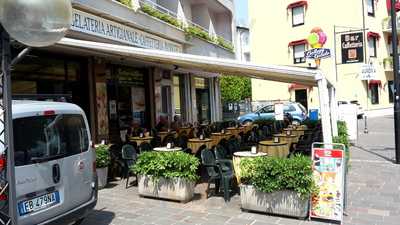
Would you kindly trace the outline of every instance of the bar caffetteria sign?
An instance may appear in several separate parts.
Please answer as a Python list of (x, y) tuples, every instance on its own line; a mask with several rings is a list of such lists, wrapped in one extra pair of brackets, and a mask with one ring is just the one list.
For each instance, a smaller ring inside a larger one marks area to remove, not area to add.
[(120, 42), (139, 47), (150, 49), (155, 49), (167, 51), (172, 52), (182, 52), (183, 46), (177, 43), (142, 31), (137, 29), (114, 22), (76, 9), (73, 9), (72, 16), (72, 23), (71, 30), (80, 32), (104, 38)]
[(364, 46), (363, 41), (363, 33), (361, 32), (356, 32), (358, 33), (353, 33), (345, 34), (341, 35), (341, 44), (342, 58), (342, 62), (343, 64), (352, 63), (359, 63), (364, 61), (363, 50)]

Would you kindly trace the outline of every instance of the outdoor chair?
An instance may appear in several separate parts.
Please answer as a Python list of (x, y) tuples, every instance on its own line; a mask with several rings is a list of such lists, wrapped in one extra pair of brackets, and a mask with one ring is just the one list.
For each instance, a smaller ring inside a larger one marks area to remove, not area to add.
[(148, 151), (152, 151), (153, 148), (152, 148), (151, 144), (147, 142), (144, 142), (139, 145), (139, 149), (140, 153), (146, 152)]
[[(130, 170), (131, 166), (134, 165), (137, 159), (137, 153), (135, 149), (132, 145), (127, 144), (122, 147), (122, 159), (124, 163), (124, 177), (126, 180), (126, 187), (127, 189), (129, 184)], [(137, 175), (136, 177), (136, 183), (137, 181)]]
[(188, 137), (185, 135), (180, 135), (175, 141), (175, 145), (184, 149), (186, 149), (188, 144)]
[(235, 138), (230, 138), (227, 142), (227, 146), (226, 150), (227, 149), (230, 156), (233, 156), (234, 153), (240, 151), (241, 151), (241, 147), (239, 141)]
[(162, 146), (165, 146), (169, 143), (175, 143), (175, 138), (173, 134), (168, 134), (162, 141)]
[[(201, 153), (202, 164), (206, 169), (209, 178), (206, 192), (207, 194), (207, 198), (209, 197), (208, 192), (209, 194), (210, 184), (214, 181), (216, 195), (219, 191), (220, 185), (222, 185), (224, 193), (224, 198), (225, 202), (230, 201), (230, 191), (234, 175), (233, 168), (231, 161), (227, 160), (216, 160), (213, 153), (208, 149), (204, 149)], [(222, 164), (227, 165), (230, 163), (229, 170), (223, 172)]]
[(153, 147), (151, 148), (160, 147), (161, 145), (161, 137), (157, 136), (153, 136), (153, 138), (150, 142), (150, 145)]

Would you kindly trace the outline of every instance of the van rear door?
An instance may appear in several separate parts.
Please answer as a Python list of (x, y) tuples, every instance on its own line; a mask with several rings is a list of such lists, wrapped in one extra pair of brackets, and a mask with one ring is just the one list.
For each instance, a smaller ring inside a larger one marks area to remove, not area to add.
[(46, 115), (17, 118), (13, 120), (14, 132), (17, 199), (19, 220), (21, 225), (28, 224), (36, 224), (52, 218), (69, 210), (90, 198), (91, 192), (91, 165), (88, 161), (93, 159), (93, 157), (86, 159), (86, 154), (89, 154), (89, 136), (86, 128), (87, 124), (81, 114), (54, 114), (52, 115)]

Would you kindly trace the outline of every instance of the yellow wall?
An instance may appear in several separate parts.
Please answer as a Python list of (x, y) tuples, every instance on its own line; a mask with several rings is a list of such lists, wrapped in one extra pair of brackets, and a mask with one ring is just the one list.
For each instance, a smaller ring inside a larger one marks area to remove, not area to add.
[[(388, 16), (386, 5), (386, 1), (375, 1), (375, 17), (367, 16), (367, 5), (365, 0), (365, 20), (366, 32), (371, 31), (379, 33), (382, 37), (377, 43), (377, 58), (369, 58), (367, 39), (365, 39), (364, 46), (367, 50), (367, 62), (372, 62), (377, 72), (377, 80), (381, 80), (382, 84), (379, 93), (379, 105), (372, 105), (369, 98), (367, 106), (367, 85), (359, 79), (359, 74), (361, 63), (341, 65), (341, 55), (340, 42), (341, 34), (336, 34), (336, 59), (339, 65), (335, 66), (335, 43), (334, 26), (336, 26), (336, 32), (344, 32), (350, 30), (343, 27), (353, 27), (361, 29), (363, 25), (362, 8), (362, 1), (342, 0), (328, 1), (324, 0), (308, 1), (308, 7), (305, 13), (305, 24), (297, 27), (292, 27), (292, 19), (291, 10), (287, 10), (288, 5), (296, 0), (265, 1), (259, 0), (249, 0), (250, 34), (251, 60), (256, 63), (263, 63), (283, 65), (291, 65), (307, 67), (310, 63), (314, 65), (313, 61), (308, 60), (302, 64), (294, 64), (292, 48), (287, 46), (289, 42), (302, 39), (306, 39), (312, 28), (320, 26), (329, 37), (324, 47), (331, 49), (332, 57), (328, 59), (323, 59), (321, 63), (321, 69), (330, 82), (334, 83), (337, 89), (337, 100), (358, 100), (362, 105), (364, 109), (378, 109), (392, 107), (389, 102), (387, 80), (392, 80), (391, 72), (385, 72), (383, 66), (383, 59), (390, 56), (388, 52), (388, 34), (382, 31), (382, 20)], [(252, 83), (253, 91), (253, 99), (256, 101), (294, 98), (294, 92), (290, 93), (288, 89), (289, 84), (280, 83), (253, 79)], [(313, 88), (308, 99), (309, 108), (319, 107), (317, 88)]]

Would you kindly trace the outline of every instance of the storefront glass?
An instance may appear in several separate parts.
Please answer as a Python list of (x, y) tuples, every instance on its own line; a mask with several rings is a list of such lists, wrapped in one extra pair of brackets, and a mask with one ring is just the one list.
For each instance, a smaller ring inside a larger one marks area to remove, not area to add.
[(198, 113), (197, 116), (199, 122), (201, 123), (205, 122), (210, 121), (211, 116), (210, 105), (210, 96), (209, 83), (209, 79), (196, 77), (195, 79), (196, 99), (197, 109)]

